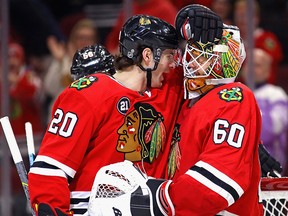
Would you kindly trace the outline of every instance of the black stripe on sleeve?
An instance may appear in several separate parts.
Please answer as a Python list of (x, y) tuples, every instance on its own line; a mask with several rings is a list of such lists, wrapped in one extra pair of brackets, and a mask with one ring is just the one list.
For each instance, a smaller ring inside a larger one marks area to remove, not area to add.
[(225, 182), (220, 179), (212, 173), (202, 167), (194, 166), (189, 169), (197, 172), (214, 183), (215, 184), (227, 191), (229, 193), (230, 193), (234, 200), (234, 202), (239, 199), (239, 195), (235, 189), (231, 186)]

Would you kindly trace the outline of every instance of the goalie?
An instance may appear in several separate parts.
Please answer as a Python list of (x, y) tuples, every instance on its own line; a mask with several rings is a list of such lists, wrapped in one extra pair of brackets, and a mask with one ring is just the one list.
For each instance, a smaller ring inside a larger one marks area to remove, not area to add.
[(261, 120), (260, 112), (253, 94), (250, 89), (241, 83), (234, 82), (245, 58), (245, 51), (239, 30), (236, 26), (224, 26), (222, 38), (213, 42), (204, 42), (189, 33), (189, 12), (185, 8), (176, 16), (176, 29), (187, 42), (183, 58), (185, 101), (179, 115), (172, 140), (170, 154), (167, 169), (167, 178), (173, 178), (173, 180), (165, 181), (147, 178), (129, 162), (125, 162), (104, 167), (96, 175), (88, 209), (90, 215), (175, 215), (179, 216), (220, 215), (248, 215), (259, 216), (263, 215), (263, 207), (258, 193), (261, 174), (259, 159), (258, 146), (260, 142)]

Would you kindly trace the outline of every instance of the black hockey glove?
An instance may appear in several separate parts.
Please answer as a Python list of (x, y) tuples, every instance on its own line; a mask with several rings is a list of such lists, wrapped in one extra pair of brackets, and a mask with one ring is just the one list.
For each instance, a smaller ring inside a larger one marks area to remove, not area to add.
[(259, 144), (259, 156), (260, 160), (262, 177), (281, 177), (280, 173), (283, 171), (281, 164), (274, 158), (270, 155), (270, 154), (266, 149), (263, 144)]
[(44, 203), (40, 203), (36, 209), (37, 215), (40, 216), (70, 216), (68, 215), (72, 216), (73, 215), (72, 212), (70, 212), (66, 214), (59, 209), (55, 209), (48, 204)]
[(222, 36), (223, 28), (223, 23), (221, 19), (218, 15), (208, 8), (204, 6), (197, 4), (191, 4), (181, 9), (176, 16), (175, 25), (177, 31), (180, 36), (187, 41), (190, 39), (201, 42), (205, 44), (208, 42), (218, 43)]
[(171, 182), (160, 179), (149, 179), (137, 168), (129, 161), (125, 161), (118, 163), (112, 164), (102, 167), (98, 172), (95, 178), (88, 206), (88, 212), (89, 216), (119, 216), (123, 215), (144, 216), (160, 216), (175, 215), (173, 205), (168, 194), (168, 189)]

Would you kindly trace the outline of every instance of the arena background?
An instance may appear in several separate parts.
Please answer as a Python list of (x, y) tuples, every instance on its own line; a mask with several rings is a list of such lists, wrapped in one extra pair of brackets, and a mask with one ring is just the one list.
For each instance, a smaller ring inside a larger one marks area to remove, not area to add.
[[(42, 0), (0, 0), (0, 46), (1, 50), (0, 54), (1, 58), (0, 68), (1, 90), (1, 117), (9, 115), (9, 101), (7, 79), (7, 72), (8, 68), (7, 61), (7, 47), (9, 35), (14, 33), (20, 35), (27, 55), (35, 55), (40, 57), (49, 54), (46, 44), (46, 37), (53, 33), (58, 39), (65, 40), (69, 32), (69, 27), (66, 32), (61, 29), (60, 23), (65, 17), (70, 16), (84, 15), (93, 20), (95, 25), (99, 29), (100, 43), (104, 43), (105, 37), (114, 24), (117, 18), (119, 10), (124, 7), (128, 17), (131, 11), (131, 0), (104, 0)], [(281, 41), (284, 53), (284, 57), (278, 75), (277, 84), (282, 87), (288, 92), (288, 45), (287, 41), (288, 37), (288, 5), (287, 0), (261, 0), (260, 3), (262, 15), (262, 19), (261, 26), (275, 33)], [(12, 182), (10, 172), (15, 168), (5, 139), (1, 128), (0, 133), (0, 151), (1, 173), (0, 177), (1, 187), (1, 198), (0, 215), (5, 216), (12, 216), (12, 203), (17, 201), (17, 206), (25, 211), (26, 205), (24, 193), (22, 199), (14, 200), (11, 188), (16, 184), (21, 184), (20, 181)], [(27, 150), (25, 146), (26, 137), (17, 137), (17, 140), (21, 146), (21, 153), (28, 169), (28, 163)], [(36, 151), (40, 143), (42, 137), (35, 135)], [(253, 80), (248, 84), (252, 89), (254, 84)], [(251, 59), (247, 59), (251, 66)], [(248, 55), (252, 50), (247, 50)], [(24, 212), (21, 216), (27, 216)], [(246, 1), (252, 4), (251, 0)], [(251, 25), (249, 28), (254, 29)]]

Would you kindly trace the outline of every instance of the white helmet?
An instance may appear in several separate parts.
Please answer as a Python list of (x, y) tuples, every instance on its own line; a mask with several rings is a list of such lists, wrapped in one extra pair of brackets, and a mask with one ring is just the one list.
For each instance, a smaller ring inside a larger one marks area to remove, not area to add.
[(200, 42), (191, 40), (187, 42), (182, 61), (184, 73), (185, 98), (193, 98), (198, 96), (205, 92), (198, 91), (207, 85), (215, 85), (229, 83), (233, 82), (237, 76), (243, 62), (245, 60), (246, 54), (243, 42), (240, 36), (240, 32), (238, 26), (224, 25), (222, 37), (218, 44), (209, 42), (205, 44)]

